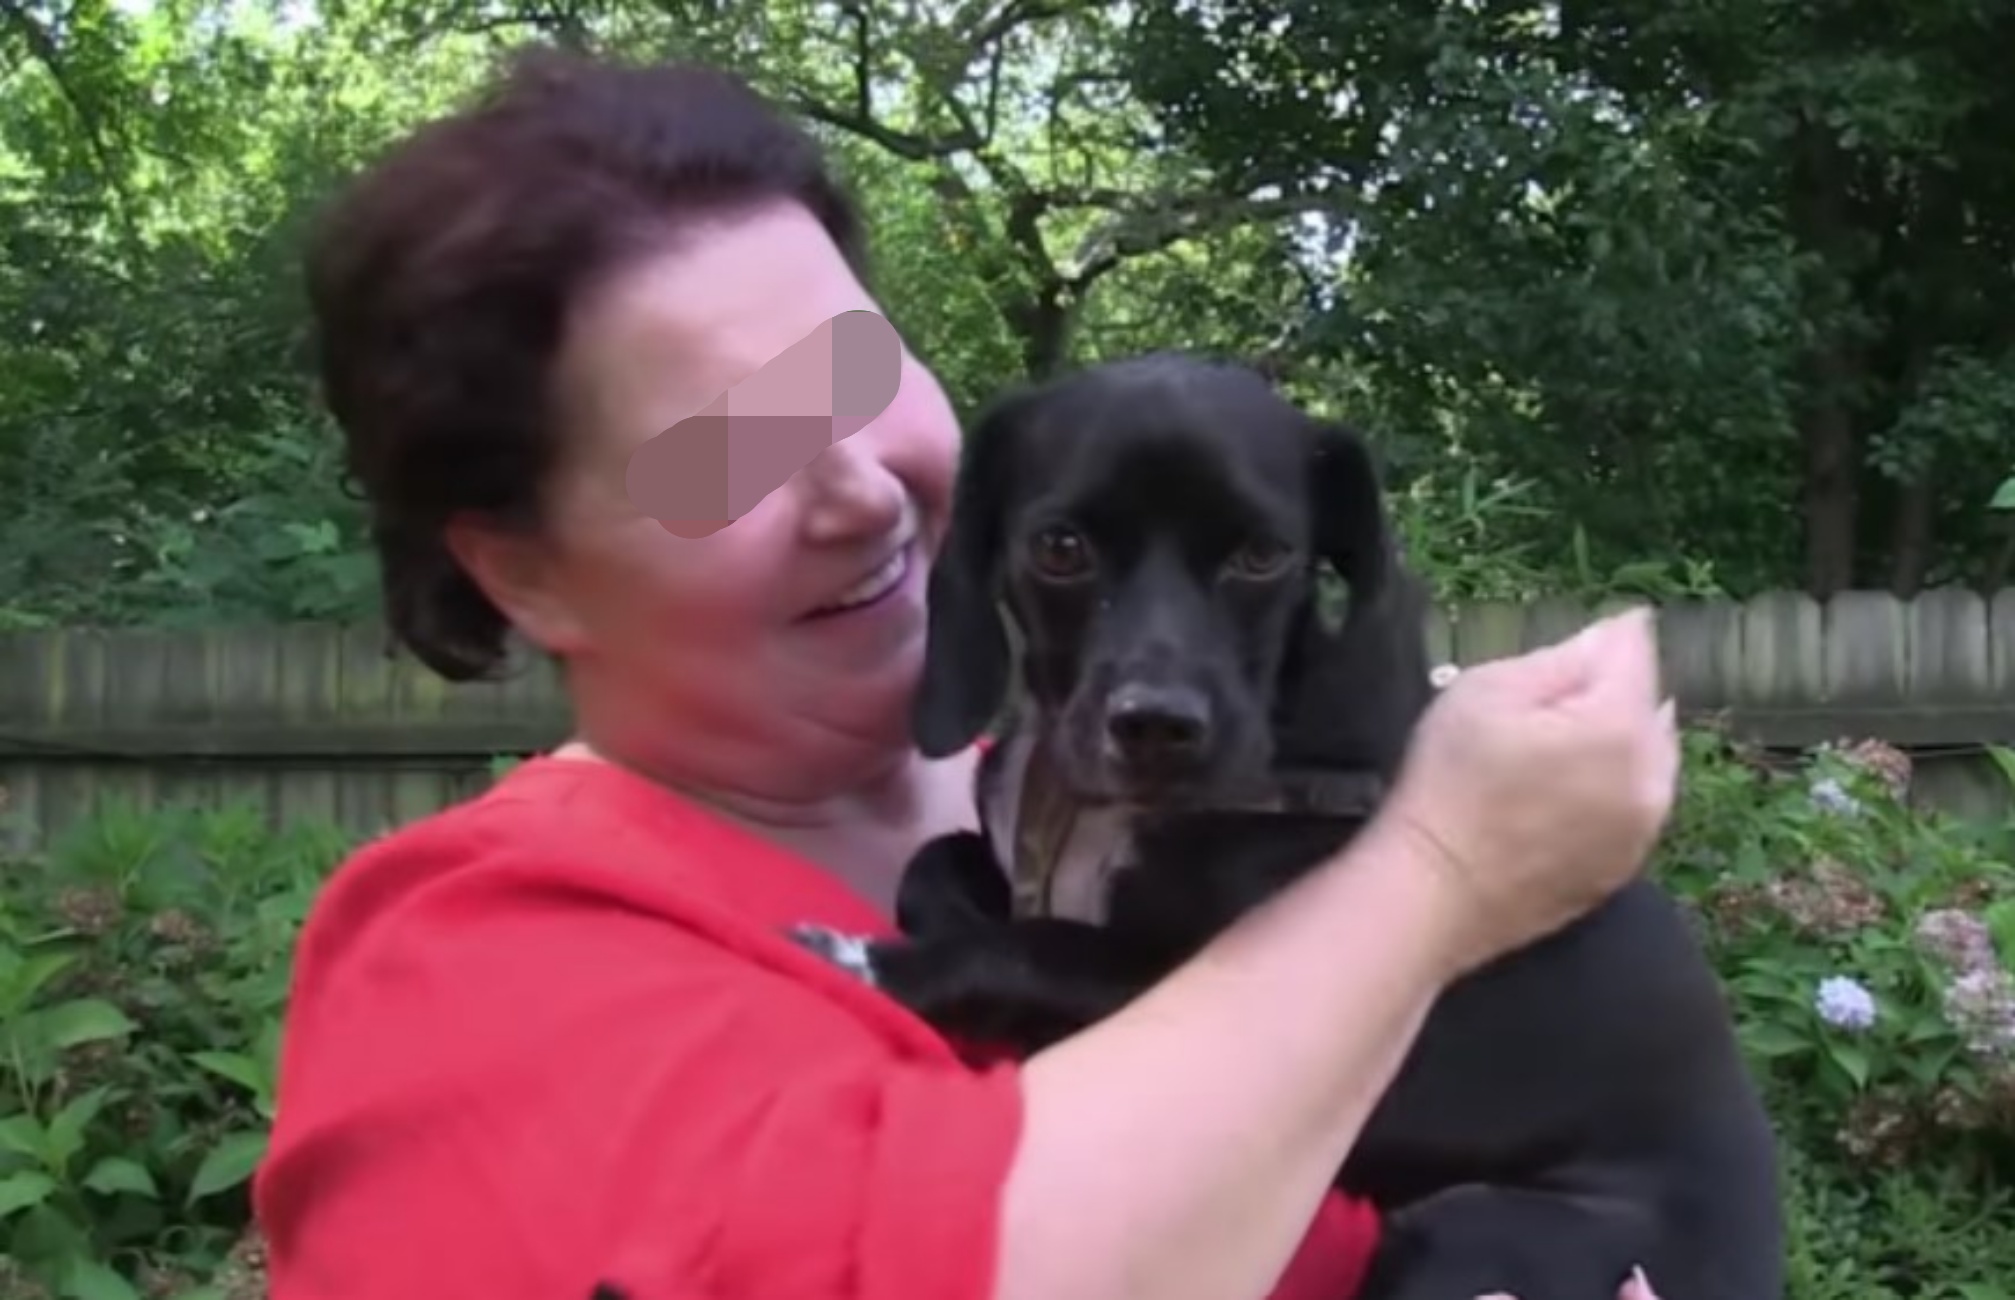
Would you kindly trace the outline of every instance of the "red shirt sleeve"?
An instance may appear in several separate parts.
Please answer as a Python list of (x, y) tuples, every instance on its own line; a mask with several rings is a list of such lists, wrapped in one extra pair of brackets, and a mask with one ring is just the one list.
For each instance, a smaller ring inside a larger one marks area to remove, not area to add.
[(1339, 1191), (1331, 1193), (1322, 1204), (1302, 1246), (1268, 1300), (1352, 1300), (1362, 1286), (1380, 1238), (1380, 1219), (1374, 1207), (1366, 1201), (1349, 1197)]
[[(253, 1200), (267, 1242), (272, 1300), (434, 1300), (441, 1295), (584, 1300), (602, 1283), (635, 1300), (987, 1300), (995, 1268), (999, 1198), (1021, 1129), (1018, 1069), (1011, 1061), (974, 1070), (916, 1018), (779, 934), (798, 920), (863, 931), (878, 921), (823, 873), (608, 769), (549, 761), (478, 800), (365, 847), (325, 887), (298, 945), (274, 1130)], [(1318, 1220), (1302, 1257), (1319, 1269), (1362, 1251)]]

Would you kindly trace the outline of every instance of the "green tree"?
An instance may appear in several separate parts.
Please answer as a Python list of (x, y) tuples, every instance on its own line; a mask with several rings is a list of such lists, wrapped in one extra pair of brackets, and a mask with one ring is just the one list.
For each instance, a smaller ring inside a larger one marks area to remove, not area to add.
[(1208, 161), (1232, 190), (1329, 182), (1352, 192), (1353, 274), (1340, 289), (1325, 343), (1373, 368), (1388, 424), (1442, 436), (1474, 462), (1542, 483), (1564, 531), (1578, 525), (1608, 554), (1703, 553), (1739, 586), (1797, 580), (1813, 591), (1982, 579), (1989, 563), (1985, 526), (1963, 487), (2004, 461), (2012, 378), (2015, 90), (1995, 56), (2015, 41), (2015, 10), (1954, 0), (1895, 13), (1849, 3), (1475, 3), (1452, 7), (1397, 0), (1351, 5), (1147, 1), (1132, 41), (1132, 81), (1179, 146)]

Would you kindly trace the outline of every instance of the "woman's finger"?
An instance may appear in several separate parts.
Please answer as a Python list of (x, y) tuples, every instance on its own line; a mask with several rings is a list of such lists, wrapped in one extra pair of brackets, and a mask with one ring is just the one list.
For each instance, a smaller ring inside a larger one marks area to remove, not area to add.
[(1652, 1289), (1641, 1267), (1633, 1267), (1631, 1275), (1626, 1281), (1619, 1296), (1619, 1300), (1658, 1300), (1657, 1294)]

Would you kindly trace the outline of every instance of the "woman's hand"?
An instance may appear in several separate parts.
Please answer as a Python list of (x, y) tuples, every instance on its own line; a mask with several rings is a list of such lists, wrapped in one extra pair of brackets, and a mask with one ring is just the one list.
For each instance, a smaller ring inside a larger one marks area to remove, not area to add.
[[(1631, 1276), (1624, 1284), (1619, 1294), (1619, 1300), (1658, 1300), (1641, 1269), (1633, 1269)], [(1519, 1300), (1505, 1293), (1495, 1293), (1489, 1296), (1481, 1297), (1478, 1300)]]
[(1454, 886), (1453, 962), (1463, 971), (1544, 936), (1599, 904), (1640, 870), (1671, 809), (1681, 758), (1671, 702), (1661, 702), (1655, 629), (1649, 611), (1638, 610), (1598, 622), (1561, 644), (1468, 669), (1445, 687), (1422, 720), (1384, 818), (1396, 833), (1417, 836)]

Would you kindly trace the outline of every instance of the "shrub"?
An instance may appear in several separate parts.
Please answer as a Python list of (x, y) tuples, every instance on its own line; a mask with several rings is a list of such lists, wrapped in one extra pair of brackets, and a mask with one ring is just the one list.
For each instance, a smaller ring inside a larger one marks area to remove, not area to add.
[(1773, 1112), (1809, 1146), (1879, 1167), (1922, 1158), (1969, 1164), (2006, 1158), (2015, 1135), (2015, 981), (2007, 970), (2015, 950), (2015, 880), (2009, 827), (1971, 824), (1908, 805), (1909, 760), (1885, 746), (1825, 747), (1792, 770), (1773, 770), (1755, 754), (1704, 730), (1690, 735), (1687, 790), (1661, 854), (1662, 879), (1695, 908), (1712, 957), (1741, 1012), (1742, 1039), (1773, 1091)]
[(114, 803), (33, 859), (6, 863), (0, 873), (0, 1254), (17, 1277), (0, 1281), (0, 1298), (66, 1294), (84, 1300), (153, 1296), (227, 1296), (195, 1285), (228, 1273), (248, 1220), (247, 1181), (264, 1146), (293, 938), (312, 894), (346, 845), (340, 836), (321, 826), (273, 832), (254, 808), (138, 810)]
[[(1882, 746), (1831, 747), (1794, 764), (1773, 764), (1709, 727), (1689, 733), (1686, 788), (1655, 870), (1697, 916), (1779, 1126), (1786, 1162), (1792, 1300), (2008, 1300), (2014, 1273), (2015, 1021), (1995, 1019), (2015, 946), (2015, 828), (1970, 825), (1908, 807), (1908, 762)], [(263, 1294), (256, 1235), (248, 1232), (247, 1178), (262, 1149), (293, 938), (315, 889), (350, 845), (328, 827), (270, 829), (252, 808), (138, 810), (114, 803), (34, 859), (0, 864), (0, 1300), (69, 1296), (84, 1300), (253, 1300)]]

